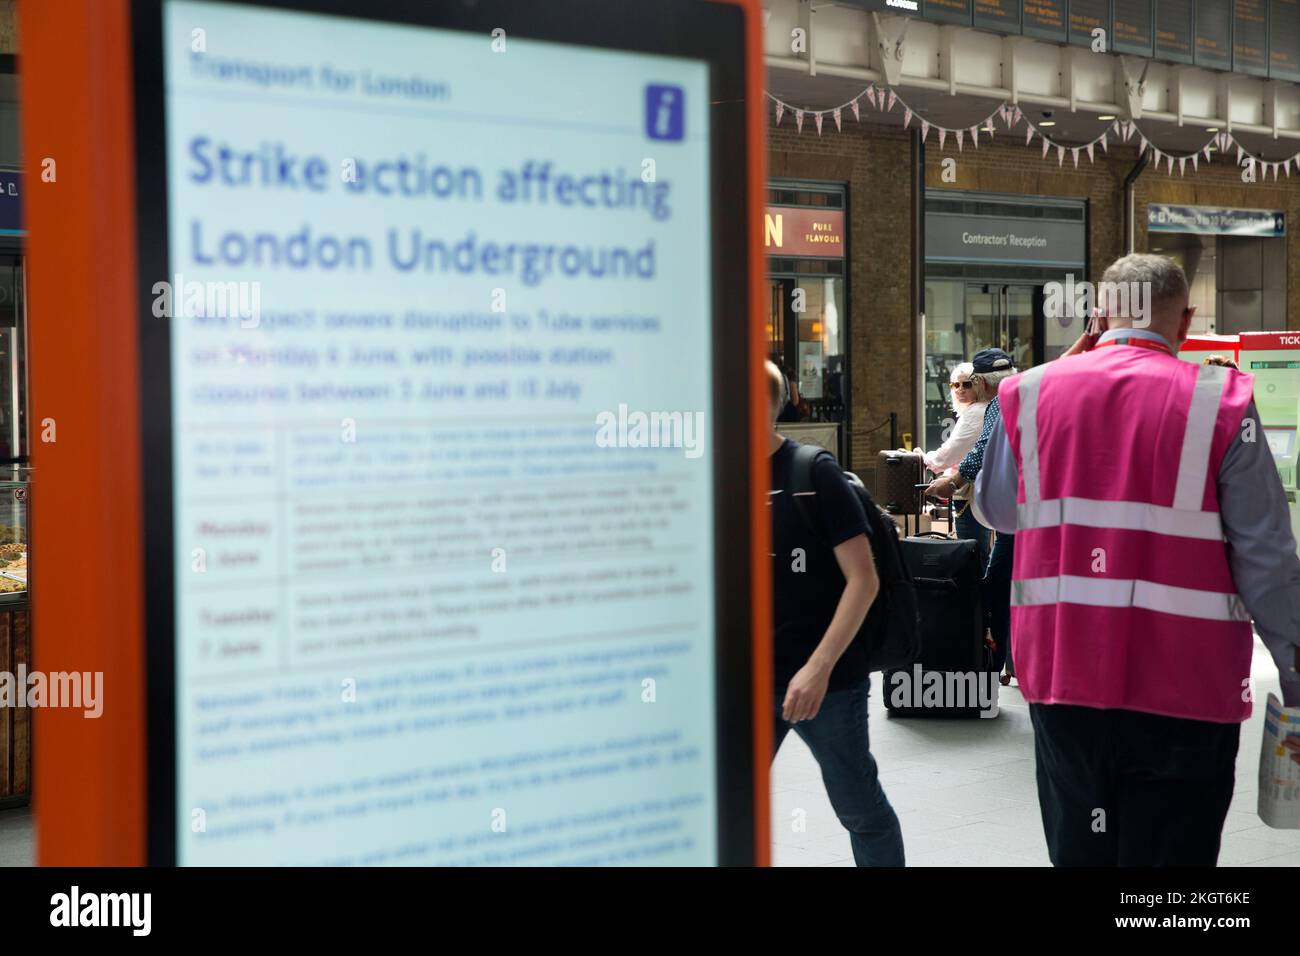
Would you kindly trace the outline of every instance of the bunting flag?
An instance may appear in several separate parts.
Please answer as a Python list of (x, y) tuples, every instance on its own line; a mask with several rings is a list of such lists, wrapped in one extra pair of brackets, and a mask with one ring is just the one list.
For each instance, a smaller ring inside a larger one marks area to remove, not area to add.
[(1194, 172), (1198, 172), (1201, 158), (1210, 164), (1215, 149), (1226, 154), (1235, 145), (1238, 163), (1266, 182), (1271, 172), (1274, 183), (1279, 179), (1279, 166), (1290, 179), (1292, 162), (1300, 175), (1300, 152), (1279, 160), (1265, 160), (1252, 154), (1228, 132), (1219, 132), (1199, 150), (1179, 156), (1164, 152), (1145, 136), (1135, 122), (1115, 119), (1091, 142), (1069, 146), (1055, 142), (1029, 122), (1020, 107), (1005, 102), (999, 105), (981, 122), (967, 127), (951, 128), (929, 122), (913, 111), (894, 90), (878, 88), (873, 82), (860, 94), (840, 106), (825, 110), (801, 109), (768, 94), (774, 102), (773, 124), (779, 128), (787, 112), (794, 112), (796, 129), (801, 133), (805, 114), (811, 115), (818, 135), (823, 135), (825, 114), (829, 113), (834, 120), (837, 133), (843, 131), (843, 108), (846, 104), (852, 111), (855, 121), (861, 122), (861, 101), (864, 96), (880, 112), (890, 112), (898, 102), (903, 106), (903, 129), (909, 129), (913, 119), (919, 120), (922, 141), (926, 142), (932, 124), (939, 132), (939, 149), (945, 149), (948, 132), (955, 134), (958, 151), (963, 152), (968, 134), (974, 148), (979, 149), (979, 133), (983, 130), (993, 138), (993, 117), (1000, 116), (1009, 129), (1026, 119), (1025, 146), (1032, 144), (1035, 134), (1043, 141), (1041, 156), (1046, 158), (1052, 147), (1056, 147), (1058, 167), (1063, 167), (1065, 151), (1069, 149), (1074, 169), (1078, 168), (1080, 152), (1085, 152), (1090, 163), (1096, 163), (1095, 147), (1099, 142), (1104, 153), (1109, 153), (1109, 138), (1113, 133), (1126, 143), (1137, 133), (1137, 155), (1146, 155), (1158, 168), (1163, 158), (1166, 175), (1172, 176), (1175, 158), (1180, 178), (1186, 176), (1187, 159), (1191, 160)]

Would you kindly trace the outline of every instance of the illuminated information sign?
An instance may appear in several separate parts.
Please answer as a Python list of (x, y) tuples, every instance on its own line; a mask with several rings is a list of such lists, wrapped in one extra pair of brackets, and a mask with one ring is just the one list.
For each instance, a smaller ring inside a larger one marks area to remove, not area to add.
[(170, 339), (174, 553), (176, 862), (187, 864), (703, 864), (718, 860), (714, 468), (708, 414), (713, 386), (709, 61), (510, 38), (501, 54), (486, 34), (179, 0), (163, 7), (169, 261), (178, 292)]

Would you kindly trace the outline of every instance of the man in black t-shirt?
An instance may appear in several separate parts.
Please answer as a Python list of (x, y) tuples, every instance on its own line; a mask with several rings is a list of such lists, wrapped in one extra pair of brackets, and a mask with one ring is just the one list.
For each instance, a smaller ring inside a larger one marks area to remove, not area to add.
[(772, 520), (774, 614), (774, 756), (786, 734), (793, 728), (817, 759), (832, 807), (850, 835), (855, 861), (860, 866), (902, 866), (905, 858), (898, 818), (879, 784), (876, 764), (869, 750), (867, 700), (870, 687), (865, 648), (855, 638), (879, 589), (863, 506), (832, 456), (824, 454), (814, 462), (810, 509), (820, 518), (815, 532), (794, 500), (791, 470), (798, 444), (776, 433), (776, 420), (782, 405), (782, 372), (768, 361), (772, 483), (769, 498)]

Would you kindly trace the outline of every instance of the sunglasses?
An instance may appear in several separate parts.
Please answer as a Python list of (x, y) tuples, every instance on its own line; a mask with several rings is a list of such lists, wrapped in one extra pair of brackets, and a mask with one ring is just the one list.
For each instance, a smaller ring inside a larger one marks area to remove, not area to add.
[(973, 389), (973, 382), (967, 381), (957, 382), (950, 383), (950, 389), (955, 390)]

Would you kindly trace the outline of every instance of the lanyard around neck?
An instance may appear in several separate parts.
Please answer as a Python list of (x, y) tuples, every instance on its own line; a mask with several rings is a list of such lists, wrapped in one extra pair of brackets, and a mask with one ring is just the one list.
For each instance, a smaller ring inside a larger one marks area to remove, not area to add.
[(1159, 351), (1172, 355), (1172, 350), (1160, 341), (1145, 338), (1120, 336), (1097, 344), (1094, 348), (1101, 348), (1110, 346), (1127, 345)]

